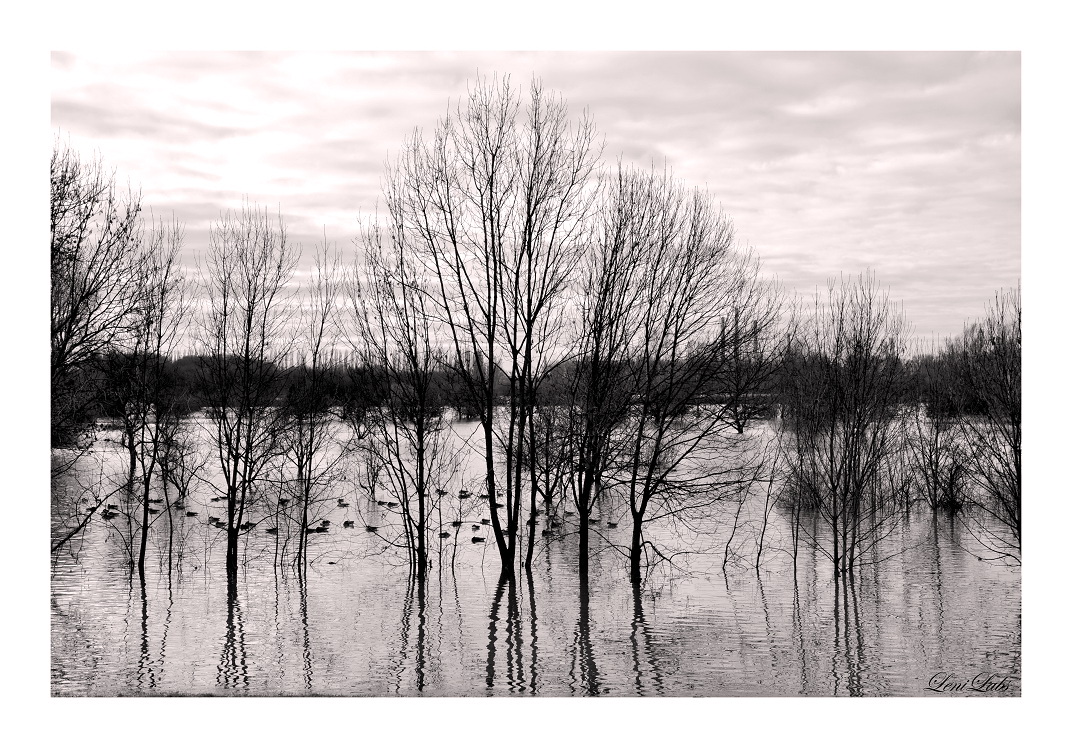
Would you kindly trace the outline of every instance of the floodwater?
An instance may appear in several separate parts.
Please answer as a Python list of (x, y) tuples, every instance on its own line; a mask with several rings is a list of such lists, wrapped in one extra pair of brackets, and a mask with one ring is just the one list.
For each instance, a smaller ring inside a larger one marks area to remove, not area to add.
[[(51, 578), (51, 682), (53, 695), (207, 695), (474, 696), (514, 694), (560, 696), (1020, 695), (1020, 570), (978, 560), (971, 535), (955, 520), (925, 512), (898, 519), (849, 584), (834, 581), (829, 561), (811, 547), (802, 547), (794, 574), (785, 518), (777, 508), (770, 517), (760, 572), (753, 569), (765, 496), (750, 496), (741, 513), (725, 572), (722, 558), (736, 506), (721, 507), (701, 532), (677, 524), (652, 528), (651, 534), (666, 551), (690, 551), (656, 567), (640, 589), (630, 587), (625, 559), (614, 545), (628, 543), (628, 523), (614, 505), (600, 506), (587, 588), (578, 583), (576, 526), (568, 516), (550, 537), (538, 537), (533, 573), (500, 585), (498, 556), (477, 509), (446, 540), (434, 535), (431, 569), (423, 585), (410, 578), (403, 551), (389, 547), (390, 513), (352, 484), (340, 483), (315, 519), (330, 521), (329, 531), (310, 535), (310, 564), (304, 576), (272, 563), (282, 541), (260, 524), (246, 535), (237, 586), (229, 590), (224, 569), (224, 537), (205, 518), (226, 513), (208, 485), (197, 485), (169, 532), (164, 512), (154, 520), (145, 584), (130, 570), (122, 525), (95, 520), (70, 550), (54, 555)], [(54, 538), (83, 487), (121, 470), (123, 455), (105, 431), (84, 464), (53, 489)]]

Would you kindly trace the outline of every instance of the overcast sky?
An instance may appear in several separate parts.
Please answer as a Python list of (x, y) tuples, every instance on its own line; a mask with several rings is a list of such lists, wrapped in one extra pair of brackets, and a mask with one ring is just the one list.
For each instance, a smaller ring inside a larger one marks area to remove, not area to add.
[(604, 158), (670, 166), (684, 182), (707, 187), (735, 222), (738, 240), (757, 249), (767, 270), (799, 293), (810, 293), (830, 277), (870, 269), (901, 300), (917, 334), (956, 334), (999, 287), (1015, 285), (1020, 277), (1021, 149), (1019, 53), (343, 53), (176, 53), (145, 55), (123, 54), (52, 54), (51, 125), (79, 151), (99, 156), (142, 190), (144, 204), (185, 224), (189, 252), (203, 250), (208, 227), (222, 210), (239, 206), (243, 197), (281, 211), (294, 237), (309, 248), (323, 233), (349, 253), (359, 214), (375, 210), (384, 164), (415, 126), (428, 129), (478, 74), (500, 73), (523, 85), (534, 74), (565, 97), (574, 113), (588, 107), (606, 142)]

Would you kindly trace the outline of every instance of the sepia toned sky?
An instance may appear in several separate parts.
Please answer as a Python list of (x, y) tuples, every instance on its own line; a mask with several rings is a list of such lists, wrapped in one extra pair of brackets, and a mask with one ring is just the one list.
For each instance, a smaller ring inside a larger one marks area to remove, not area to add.
[(805, 296), (838, 274), (872, 270), (903, 304), (917, 336), (956, 334), (967, 319), (978, 316), (997, 287), (1015, 285), (1020, 277), (1021, 70), (1019, 53), (252, 53), (52, 53), (50, 73), (52, 130), (86, 155), (94, 152), (137, 187), (155, 214), (185, 223), (188, 257), (204, 249), (208, 227), (221, 211), (250, 200), (281, 211), (293, 236), (309, 249), (324, 235), (350, 253), (359, 215), (375, 211), (384, 163), (416, 127), (429, 130), (478, 74), (508, 74), (522, 87), (534, 75), (565, 97), (574, 114), (587, 107), (605, 140), (604, 158), (664, 167), (689, 184), (707, 187), (734, 221), (739, 241), (757, 249), (766, 271)]

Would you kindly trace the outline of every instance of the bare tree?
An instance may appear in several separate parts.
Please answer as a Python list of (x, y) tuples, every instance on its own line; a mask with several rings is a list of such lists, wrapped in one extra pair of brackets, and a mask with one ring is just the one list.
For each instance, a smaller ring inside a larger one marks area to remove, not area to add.
[[(163, 501), (151, 499), (153, 481), (160, 478), (160, 464), (168, 427), (175, 420), (168, 417), (175, 404), (166, 367), (185, 328), (189, 304), (184, 273), (178, 263), (183, 239), (183, 229), (177, 224), (155, 226), (144, 252), (140, 254), (138, 264), (142, 289), (129, 351), (131, 362), (128, 379), (133, 395), (125, 412), (133, 414), (134, 429), (128, 434), (134, 450), (141, 508), (138, 565), (139, 574), (144, 578), (146, 549), (153, 516), (161, 511), (149, 505)], [(170, 522), (171, 508), (169, 503), (166, 510)]]
[[(528, 483), (530, 515), (535, 512), (534, 461), (525, 457), (525, 441), (532, 440), (536, 385), (546, 373), (559, 311), (564, 302), (570, 271), (583, 250), (583, 229), (592, 198), (586, 184), (599, 154), (593, 144), (595, 130), (586, 116), (571, 124), (563, 101), (533, 82), (525, 103), (507, 80), (481, 79), (473, 86), (466, 101), (441, 120), (430, 143), (415, 134), (392, 169), (385, 200), (394, 225), (404, 227), (403, 240), (436, 282), (430, 294), (436, 316), (444, 323), (452, 354), (448, 361), (472, 409), (478, 414), (483, 432), (488, 508), (504, 575), (514, 574), (524, 484)], [(496, 412), (502, 397), (502, 413)]]
[(973, 399), (983, 413), (964, 412), (959, 419), (959, 429), (967, 446), (970, 476), (978, 495), (968, 506), (969, 529), (995, 557), (1018, 565), (1021, 557), (1021, 492), (1022, 470), (1021, 373), (1021, 296), (1018, 288), (997, 293), (984, 318), (967, 329), (953, 352), (963, 400)]
[[(644, 524), (671, 517), (684, 523), (707, 513), (712, 504), (744, 489), (755, 477), (755, 467), (738, 432), (743, 430), (743, 416), (727, 417), (727, 410), (739, 409), (747, 394), (740, 389), (712, 396), (709, 386), (717, 380), (720, 388), (760, 386), (762, 377), (729, 376), (730, 366), (744, 367), (746, 354), (766, 350), (778, 327), (777, 293), (758, 276), (758, 264), (749, 252), (735, 249), (731, 224), (701, 191), (688, 191), (668, 174), (619, 168), (605, 198), (594, 261), (587, 277), (578, 385), (575, 389), (577, 464), (575, 495), (580, 518), (582, 576), (586, 570), (587, 534), (595, 501), (603, 487), (614, 487), (624, 495), (633, 525), (629, 552), (631, 581), (639, 584), (645, 547)], [(729, 317), (741, 323), (732, 338), (720, 333), (720, 323)], [(771, 372), (772, 366), (766, 363), (755, 370)]]
[(209, 249), (200, 272), (207, 304), (201, 322), (201, 344), (208, 353), (201, 368), (202, 386), (212, 400), (206, 410), (212, 425), (212, 440), (220, 465), (227, 508), (226, 534), (227, 538), (226, 564), (230, 580), (236, 579), (239, 537), (247, 509), (257, 497), (271, 460), (279, 454), (283, 414), (276, 406), (283, 381), (281, 367), (292, 335), (287, 325), (291, 314), (289, 285), (299, 254), (290, 243), (281, 217), (273, 221), (267, 212), (247, 203), (239, 211), (226, 213), (211, 227)]
[(442, 363), (444, 357), (436, 342), (444, 335), (437, 317), (431, 313), (432, 298), (428, 291), (431, 281), (423, 267), (414, 263), (407, 251), (404, 226), (396, 224), (385, 227), (368, 225), (361, 239), (362, 252), (348, 281), (348, 309), (353, 325), (352, 346), (359, 351), (373, 387), (372, 399), (376, 404), (365, 416), (370, 441), (376, 444), (364, 453), (376, 461), (370, 473), (371, 495), (382, 474), (394, 503), (402, 520), (403, 543), (410, 557), (411, 570), (422, 582), (427, 568), (431, 518), (443, 495), (439, 488), (443, 471), (450, 459), (445, 429)]
[(788, 363), (786, 401), (783, 406), (783, 421), (793, 432), (785, 441), (786, 466), (790, 473), (784, 499), (806, 511), (817, 511), (830, 537), (812, 537), (812, 542), (832, 563), (835, 575), (850, 573), (865, 551), (874, 546), (887, 532), (889, 486), (885, 470), (890, 457), (900, 448), (897, 413), (904, 396), (903, 361), (908, 327), (902, 311), (894, 305), (871, 274), (829, 285), (825, 298), (817, 294), (811, 320), (805, 320)]
[[(337, 347), (339, 336), (337, 328), (338, 296), (342, 279), (337, 252), (330, 253), (326, 240), (315, 254), (313, 270), (306, 290), (301, 326), (296, 335), (301, 364), (288, 370), (283, 401), (282, 441), (284, 481), (291, 489), (289, 497), (294, 501), (285, 511), (296, 513), (298, 536), (296, 563), (300, 571), (305, 568), (311, 523), (316, 505), (327, 498), (325, 494), (337, 477), (340, 464), (347, 451), (347, 445), (338, 443), (343, 430), (331, 410), (334, 398)], [(284, 509), (277, 507), (276, 517), (285, 514)]]
[[(118, 188), (114, 173), (109, 173), (100, 161), (85, 161), (67, 145), (57, 140), (53, 149), (50, 172), (51, 218), (51, 439), (54, 447), (74, 444), (95, 397), (92, 363), (128, 332), (138, 290), (135, 269), (141, 238), (140, 195)], [(53, 462), (54, 470), (68, 468), (70, 461)]]

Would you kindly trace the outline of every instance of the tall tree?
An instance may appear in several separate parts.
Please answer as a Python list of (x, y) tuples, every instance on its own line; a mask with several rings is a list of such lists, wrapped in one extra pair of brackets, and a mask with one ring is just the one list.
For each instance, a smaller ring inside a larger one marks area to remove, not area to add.
[(227, 503), (226, 537), (226, 566), (230, 580), (236, 580), (239, 538), (245, 513), (257, 496), (271, 460), (279, 454), (283, 412), (274, 406), (284, 382), (281, 369), (291, 340), (289, 300), (292, 294), (288, 287), (300, 253), (289, 241), (283, 221), (248, 203), (239, 210), (225, 213), (211, 228), (207, 255), (201, 268), (201, 282), (207, 302), (201, 321), (200, 342), (207, 355), (201, 368), (202, 387), (211, 399), (206, 411), (212, 426), (212, 439), (221, 469), (222, 487)]
[(283, 409), (282, 448), (288, 486), (292, 487), (290, 509), (296, 513), (298, 530), (297, 566), (302, 571), (307, 561), (309, 530), (315, 508), (333, 482), (340, 462), (346, 451), (346, 445), (336, 443), (342, 433), (331, 409), (335, 392), (338, 333), (337, 327), (338, 297), (342, 278), (337, 253), (330, 252), (326, 240), (316, 251), (312, 272), (306, 289), (300, 326), (294, 335), (301, 363), (287, 371)]
[[(78, 434), (92, 407), (95, 396), (93, 362), (107, 352), (112, 343), (129, 332), (139, 289), (135, 270), (142, 237), (140, 195), (130, 190), (119, 189), (113, 172), (108, 172), (101, 161), (83, 160), (69, 145), (57, 141), (53, 148), (50, 172), (51, 221), (51, 445), (68, 446), (77, 441)], [(53, 464), (61, 469), (69, 465), (68, 460)]]
[[(430, 142), (416, 133), (393, 168), (385, 200), (392, 224), (405, 227), (404, 243), (435, 281), (429, 296), (436, 316), (444, 322), (452, 353), (449, 362), (479, 420), (483, 434), (488, 508), (504, 575), (514, 574), (526, 472), (533, 473), (533, 460), (525, 460), (525, 440), (532, 441), (535, 387), (546, 372), (557, 312), (565, 302), (568, 274), (583, 251), (583, 231), (593, 196), (587, 185), (598, 155), (592, 123), (584, 116), (571, 123), (564, 102), (533, 81), (525, 100), (508, 82), (484, 78), (474, 83), (466, 100), (440, 121)], [(529, 485), (530, 513), (535, 509), (535, 490)], [(495, 507), (502, 491), (503, 507)]]
[[(594, 500), (603, 485), (624, 494), (633, 525), (629, 550), (631, 581), (640, 583), (645, 525), (671, 516), (683, 522), (706, 512), (712, 504), (744, 489), (757, 476), (744, 447), (742, 418), (727, 413), (740, 407), (748, 388), (763, 385), (763, 377), (730, 376), (731, 367), (743, 368), (752, 353), (757, 373), (772, 370), (758, 355), (776, 335), (779, 311), (777, 289), (760, 278), (757, 260), (734, 245), (732, 225), (701, 190), (688, 190), (668, 174), (619, 168), (606, 202), (595, 273), (591, 273), (585, 362), (588, 372), (582, 411), (605, 409), (602, 424), (588, 415), (583, 419), (577, 493), (581, 518), (582, 572), (586, 563), (586, 535)], [(720, 334), (723, 320), (737, 320), (735, 335)], [(728, 391), (712, 397), (709, 387), (714, 380)], [(617, 440), (617, 448), (597, 447)]]
[(386, 478), (387, 488), (397, 504), (402, 521), (402, 544), (406, 548), (421, 591), (428, 561), (431, 516), (442, 496), (437, 490), (448, 459), (442, 369), (444, 355), (437, 345), (443, 336), (442, 325), (431, 310), (433, 303), (428, 290), (433, 279), (408, 255), (403, 225), (367, 226), (361, 240), (362, 252), (348, 281), (349, 312), (354, 325), (353, 347), (361, 353), (362, 366), (371, 373), (372, 399), (379, 405), (368, 411), (365, 422), (376, 448), (367, 453), (379, 462), (373, 471)]

